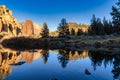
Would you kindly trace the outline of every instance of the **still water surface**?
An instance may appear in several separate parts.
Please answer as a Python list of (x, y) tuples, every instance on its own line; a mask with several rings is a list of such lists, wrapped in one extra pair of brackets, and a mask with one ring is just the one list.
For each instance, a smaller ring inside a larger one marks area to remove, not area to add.
[(118, 54), (113, 54), (103, 51), (90, 51), (86, 50), (80, 51), (74, 51), (56, 50), (44, 50), (26, 51), (14, 51), (10, 50), (8, 51), (4, 51), (0, 53), (0, 65), (1, 63), (0, 70), (0, 79), (3, 80), (111, 80), (115, 79), (120, 80), (120, 75), (119, 77), (120, 71), (120, 55)]

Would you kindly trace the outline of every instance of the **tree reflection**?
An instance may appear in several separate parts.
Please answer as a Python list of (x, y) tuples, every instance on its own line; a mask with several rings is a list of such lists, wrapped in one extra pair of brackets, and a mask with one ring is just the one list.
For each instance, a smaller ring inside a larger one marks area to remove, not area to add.
[(58, 59), (61, 64), (62, 68), (66, 68), (68, 61), (69, 60), (65, 57), (61, 55), (60, 56), (59, 54)]
[[(57, 56), (59, 62), (62, 68), (64, 68), (68, 67), (68, 63), (72, 60), (79, 60), (84, 59), (89, 57), (93, 68), (95, 70), (99, 67), (103, 65), (104, 65), (105, 69), (106, 67), (107, 69), (108, 65), (112, 65), (113, 66), (113, 70), (112, 68), (111, 72), (113, 74), (113, 78), (116, 79), (120, 76), (120, 54), (113, 54), (113, 53), (109, 51), (100, 50), (96, 51), (98, 50), (93, 50), (87, 51), (89, 50), (83, 50), (83, 51), (81, 50), (77, 51), (71, 50), (67, 50), (59, 49), (61, 50), (56, 50), (60, 53)], [(48, 61), (50, 53), (49, 55), (49, 49), (47, 48), (38, 50), (22, 51), (4, 51), (6, 50), (0, 51), (0, 78), (4, 78), (8, 75), (11, 74), (12, 70), (12, 66), (19, 66), (24, 64), (25, 63), (32, 63), (32, 61), (37, 59), (41, 57), (43, 59), (43, 63), (46, 64)], [(90, 70), (86, 68), (85, 71), (86, 74), (89, 75), (93, 72), (88, 71)], [(20, 62), (21, 61), (23, 62)]]
[[(92, 65), (95, 71), (96, 70), (98, 65), (98, 67), (101, 66), (103, 63), (105, 68), (106, 68), (107, 64), (112, 64), (113, 60), (113, 55), (109, 55), (106, 51), (89, 51), (89, 58), (91, 59), (92, 63)], [(107, 53), (107, 54), (106, 55), (106, 53)]]
[(98, 66), (99, 68), (103, 63), (106, 69), (107, 65), (112, 64), (113, 64), (113, 68), (112, 72), (113, 74), (113, 78), (116, 79), (120, 76), (120, 54), (114, 54), (109, 52), (101, 51), (89, 51), (89, 56), (92, 62), (92, 65), (95, 71), (96, 70)]
[(42, 49), (42, 56), (44, 64), (46, 64), (48, 60), (49, 56), (49, 50), (48, 49), (44, 49), (43, 51)]
[(113, 74), (113, 78), (117, 79), (120, 75), (120, 54), (113, 54), (112, 52), (103, 50), (97, 50), (99, 51), (95, 50), (89, 50), (91, 51), (86, 50), (80, 51), (76, 51), (64, 50), (60, 49), (59, 51), (58, 58), (60, 65), (61, 63), (62, 68), (66, 68), (69, 61), (72, 60), (83, 59), (87, 57), (89, 57), (91, 61), (94, 71), (95, 70), (99, 67), (103, 65), (105, 66), (103, 67), (107, 68), (108, 65), (113, 65), (113, 70), (111, 70)]
[(120, 75), (120, 55), (118, 55), (114, 57), (113, 68), (112, 73), (115, 75), (113, 76), (115, 79), (118, 78)]
[(68, 61), (69, 61), (67, 56), (69, 53), (69, 51), (61, 50), (59, 50), (60, 55), (59, 53), (58, 58), (60, 65), (61, 63), (62, 68), (66, 68)]
[(78, 51), (70, 50), (72, 51), (69, 50), (65, 50), (61, 49), (57, 52), (59, 52), (58, 59), (61, 64), (62, 67), (65, 68), (70, 60), (74, 60), (87, 58), (88, 56), (88, 50)]

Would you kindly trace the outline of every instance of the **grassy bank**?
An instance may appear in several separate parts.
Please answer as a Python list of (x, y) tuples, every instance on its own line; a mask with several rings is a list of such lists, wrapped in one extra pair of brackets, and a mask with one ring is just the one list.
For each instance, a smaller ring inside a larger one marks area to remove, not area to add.
[(55, 49), (59, 49), (64, 48), (62, 49), (66, 48), (73, 49), (90, 48), (101, 48), (116, 49), (116, 48), (119, 49), (120, 47), (120, 37), (118, 36), (114, 37), (116, 36), (81, 36), (77, 37), (73, 36), (72, 37), (60, 38), (56, 37), (44, 38), (37, 38), (21, 37), (15, 37), (8, 39), (4, 39), (1, 43), (3, 46), (4, 47), (16, 49), (40, 49), (44, 48)]

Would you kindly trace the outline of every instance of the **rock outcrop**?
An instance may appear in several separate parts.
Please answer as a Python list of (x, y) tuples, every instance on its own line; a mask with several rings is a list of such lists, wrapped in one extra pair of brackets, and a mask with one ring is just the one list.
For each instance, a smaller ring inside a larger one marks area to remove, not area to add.
[(35, 35), (39, 36), (42, 30), (42, 27), (36, 23), (33, 23), (34, 29), (34, 35)]
[(74, 29), (76, 33), (78, 30), (78, 29), (82, 29), (84, 31), (82, 32), (87, 32), (89, 27), (89, 25), (81, 24), (80, 24), (69, 22), (68, 24), (69, 30)]
[(12, 16), (12, 11), (7, 8), (5, 8), (7, 7), (3, 5), (1, 6), (0, 7), (0, 32), (4, 32), (8, 34), (9, 35), (14, 35), (14, 36), (18, 35), (20, 31), (20, 27), (17, 19)]
[[(80, 29), (85, 33), (87, 33), (90, 26), (85, 24), (78, 24), (74, 22), (71, 22), (67, 23), (68, 28), (71, 35), (71, 30), (74, 29), (75, 33), (76, 35), (79, 29)], [(50, 32), (50, 36), (59, 36), (59, 31), (57, 29), (56, 31)]]
[(42, 27), (41, 27), (37, 24), (32, 22), (31, 20), (27, 20), (24, 22), (20, 24), (17, 19), (12, 16), (12, 11), (7, 8), (5, 7), (7, 6), (1, 5), (0, 8), (0, 33), (4, 33), (8, 35), (7, 36), (11, 35), (12, 36), (18, 36), (16, 35), (22, 36), (26, 36), (35, 35), (39, 36), (40, 34), (40, 30), (41, 32)]
[(21, 34), (24, 36), (34, 35), (34, 29), (33, 22), (30, 20), (26, 20), (25, 22), (21, 24)]
[(34, 35), (39, 36), (42, 29), (42, 27), (36, 23), (35, 23), (30, 20), (26, 20), (25, 22), (21, 23), (21, 35), (23, 36), (27, 36)]

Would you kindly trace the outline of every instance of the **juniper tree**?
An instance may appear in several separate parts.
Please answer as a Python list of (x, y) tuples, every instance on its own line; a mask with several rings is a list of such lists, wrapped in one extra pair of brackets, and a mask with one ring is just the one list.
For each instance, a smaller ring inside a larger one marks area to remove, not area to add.
[(59, 35), (59, 37), (65, 37), (67, 35), (66, 32), (66, 31), (68, 28), (67, 22), (65, 18), (63, 18), (60, 23), (58, 27)]
[(46, 21), (45, 23), (44, 21), (43, 26), (41, 33), (42, 38), (50, 37), (49, 36), (49, 31)]
[(115, 32), (120, 33), (120, 0), (118, 0), (118, 3), (117, 1), (116, 6), (112, 6), (112, 12), (110, 14), (112, 15), (112, 19), (113, 21), (112, 22), (115, 29)]

